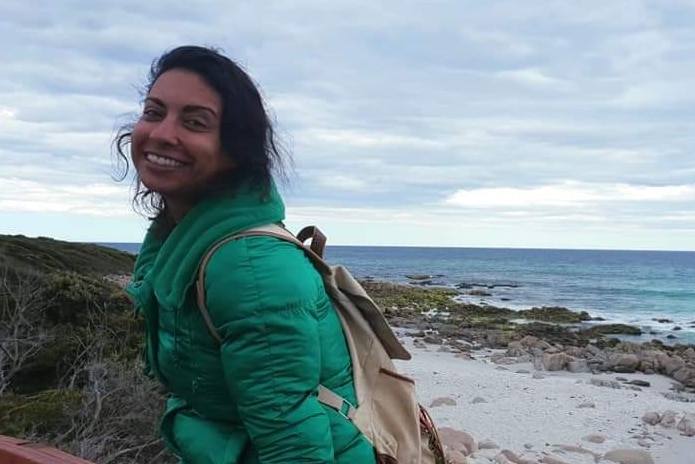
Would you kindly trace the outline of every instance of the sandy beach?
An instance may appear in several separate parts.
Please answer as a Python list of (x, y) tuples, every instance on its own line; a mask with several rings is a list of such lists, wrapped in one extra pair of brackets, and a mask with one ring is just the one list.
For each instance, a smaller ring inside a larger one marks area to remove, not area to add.
[[(455, 354), (437, 345), (415, 344), (405, 331), (397, 330), (404, 343), (413, 355), (412, 361), (397, 362), (400, 370), (416, 379), (421, 403), (428, 407), (438, 426), (467, 432), (474, 440), (478, 450), (471, 453), (469, 448), (465, 460), (459, 455), (459, 461), (471, 464), (493, 463), (500, 464), (564, 464), (622, 463), (627, 464), (687, 464), (695, 462), (695, 436), (687, 436), (676, 428), (680, 422), (682, 429), (695, 415), (695, 395), (674, 392), (674, 379), (659, 375), (605, 373), (597, 374), (538, 370), (533, 363), (499, 364), (491, 361), (494, 354), (504, 350), (479, 349), (468, 354)], [(654, 424), (650, 425), (642, 418), (650, 413)], [(456, 448), (461, 439), (449, 439), (449, 444)], [(687, 413), (691, 419), (682, 421)]]

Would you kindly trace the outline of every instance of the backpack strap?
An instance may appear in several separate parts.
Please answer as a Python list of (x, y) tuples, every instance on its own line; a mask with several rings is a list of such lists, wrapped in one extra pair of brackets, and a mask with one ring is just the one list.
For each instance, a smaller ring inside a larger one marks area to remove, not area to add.
[[(224, 238), (216, 243), (205, 255), (199, 267), (196, 285), (198, 306), (210, 333), (220, 345), (223, 341), (213, 323), (205, 302), (205, 287), (204, 280), (206, 267), (214, 253), (225, 244), (244, 237), (261, 236), (268, 236), (292, 243), (299, 247), (307, 256), (318, 271), (323, 275), (328, 275), (332, 273), (331, 268), (322, 258), (326, 243), (326, 237), (317, 227), (313, 226), (304, 227), (296, 238), (285, 228), (275, 223), (264, 226), (247, 230)], [(356, 412), (356, 407), (347, 400), (326, 387), (319, 385), (318, 390), (318, 398), (319, 402), (335, 410), (345, 418), (352, 421)], [(306, 247), (304, 243), (307, 239), (311, 239), (310, 245)]]
[[(244, 237), (261, 236), (268, 236), (292, 243), (299, 247), (310, 260), (316, 269), (323, 275), (328, 275), (332, 272), (329, 266), (322, 258), (326, 242), (326, 237), (316, 226), (305, 227), (298, 235), (301, 239), (292, 235), (288, 230), (277, 224), (269, 224), (261, 227), (249, 229), (222, 239), (213, 245), (205, 255), (199, 267), (196, 285), (198, 306), (211, 335), (221, 344), (222, 340), (215, 328), (206, 305), (204, 276), (207, 266), (214, 253), (225, 244)], [(311, 238), (310, 246), (306, 246), (303, 242)]]
[(307, 239), (311, 239), (310, 244), (310, 249), (320, 257), (323, 258), (323, 256), (327, 240), (325, 235), (315, 226), (308, 226), (304, 228), (297, 234), (297, 238), (301, 243), (305, 243)]

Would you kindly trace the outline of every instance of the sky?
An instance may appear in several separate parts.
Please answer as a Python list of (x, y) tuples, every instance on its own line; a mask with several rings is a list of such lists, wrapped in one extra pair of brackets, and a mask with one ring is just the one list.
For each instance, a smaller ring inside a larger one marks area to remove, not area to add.
[(294, 161), (289, 181), (281, 185), (287, 208), (287, 225), (293, 230), (315, 223), (327, 234), (329, 245), (360, 245), (695, 250), (695, 1), (691, 0), (382, 0), (242, 0), (177, 0), (97, 2), (90, 0), (0, 0), (0, 221), (0, 234), (20, 234), (76, 241), (140, 242), (148, 224), (131, 206), (131, 183), (116, 181), (112, 140), (119, 125), (139, 114), (149, 64), (163, 52), (181, 44), (215, 45), (245, 68), (257, 83), (271, 109), (282, 143)]

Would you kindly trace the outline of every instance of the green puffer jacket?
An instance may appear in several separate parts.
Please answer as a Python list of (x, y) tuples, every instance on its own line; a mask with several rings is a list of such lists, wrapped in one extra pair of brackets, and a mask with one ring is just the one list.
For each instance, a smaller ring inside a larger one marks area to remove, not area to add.
[(375, 464), (373, 448), (348, 419), (317, 401), (317, 386), (322, 384), (354, 403), (351, 363), (340, 323), (325, 292), (321, 278), (298, 247), (271, 237), (247, 237), (223, 245), (208, 263), (205, 281), (207, 304), (212, 320), (223, 340), (222, 346), (211, 336), (196, 304), (195, 285), (198, 267), (207, 250), (224, 237), (252, 227), (284, 220), (284, 206), (275, 189), (265, 201), (260, 195), (246, 190), (234, 196), (207, 200), (194, 206), (163, 242), (149, 230), (136, 263), (133, 282), (128, 289), (136, 304), (136, 310), (145, 314), (147, 338), (145, 361), (149, 370), (171, 393), (161, 424), (161, 433), (168, 447), (186, 464), (279, 464), (302, 463)]

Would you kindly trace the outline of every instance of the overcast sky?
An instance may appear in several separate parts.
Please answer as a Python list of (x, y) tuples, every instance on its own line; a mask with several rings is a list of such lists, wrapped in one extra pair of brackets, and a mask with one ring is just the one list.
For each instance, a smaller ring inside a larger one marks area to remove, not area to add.
[(150, 62), (164, 51), (180, 44), (215, 45), (243, 65), (259, 84), (277, 121), (284, 145), (292, 152), (295, 166), (289, 185), (283, 186), (291, 229), (310, 223), (322, 226), (332, 244), (649, 249), (695, 250), (695, 0), (434, 0), (297, 0), (277, 1), (177, 0), (96, 2), (91, 0), (0, 0), (0, 232), (83, 241), (139, 242), (147, 224), (130, 207), (130, 184), (115, 182), (111, 141), (119, 123), (140, 111), (140, 93)]

